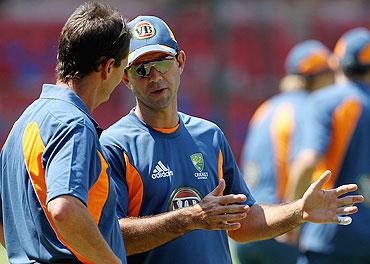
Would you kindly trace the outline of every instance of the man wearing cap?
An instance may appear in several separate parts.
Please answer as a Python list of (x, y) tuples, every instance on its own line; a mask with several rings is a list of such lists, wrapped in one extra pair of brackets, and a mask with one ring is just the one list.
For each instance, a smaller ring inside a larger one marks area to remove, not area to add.
[[(311, 187), (304, 197), (295, 202), (280, 206), (261, 206), (256, 204), (241, 176), (228, 143), (222, 132), (215, 124), (177, 111), (177, 93), (185, 63), (185, 52), (180, 49), (169, 27), (161, 19), (151, 16), (139, 16), (129, 23), (133, 33), (128, 63), (123, 80), (136, 97), (136, 106), (131, 112), (109, 128), (102, 135), (101, 142), (106, 147), (107, 157), (112, 167), (112, 174), (118, 194), (118, 215), (130, 263), (231, 263), (227, 234), (241, 242), (272, 237), (287, 231), (306, 221), (325, 222), (340, 222), (336, 216), (337, 204), (337, 195), (357, 188), (355, 185), (344, 186), (337, 190), (328, 191), (324, 197), (319, 188), (330, 177), (328, 172)], [(350, 214), (356, 212), (356, 207), (351, 206), (344, 210)], [(363, 197), (357, 196), (354, 201), (361, 201)], [(349, 203), (342, 199), (344, 205)], [(317, 206), (318, 210), (312, 211)]]
[[(286, 75), (280, 82), (281, 93), (265, 101), (257, 110), (251, 120), (242, 152), (241, 164), (244, 177), (256, 201), (262, 203), (277, 204), (283, 202), (287, 184), (290, 164), (300, 139), (300, 125), (304, 117), (305, 103), (310, 92), (330, 84), (334, 81), (334, 75), (328, 64), (328, 58), (331, 52), (323, 44), (315, 40), (307, 40), (295, 45), (290, 51), (286, 60)], [(279, 237), (279, 241), (274, 239), (243, 244), (237, 244), (237, 255), (240, 263), (273, 263), (277, 259), (284, 264), (296, 263), (298, 255), (298, 248), (293, 244), (281, 243), (284, 237)]]
[(335, 225), (328, 225), (308, 224), (303, 228), (300, 245), (303, 255), (300, 263), (370, 263), (370, 254), (368, 248), (370, 244), (370, 191), (370, 69), (370, 31), (364, 28), (356, 28), (345, 33), (338, 41), (335, 48), (332, 63), (336, 71), (336, 84), (316, 92), (309, 98), (307, 112), (304, 121), (304, 134), (297, 159), (294, 163), (291, 173), (291, 198), (299, 197), (311, 180), (315, 180), (325, 168), (329, 168), (334, 176), (325, 184), (324, 188), (332, 188), (350, 182), (356, 182), (365, 197), (365, 203), (359, 206), (360, 213), (354, 216), (352, 225), (345, 228)]

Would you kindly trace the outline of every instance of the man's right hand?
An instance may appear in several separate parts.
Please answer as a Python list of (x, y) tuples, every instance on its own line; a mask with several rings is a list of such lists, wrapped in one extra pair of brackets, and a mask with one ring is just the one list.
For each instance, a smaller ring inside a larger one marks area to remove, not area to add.
[(246, 201), (247, 197), (242, 194), (236, 194), (222, 195), (225, 188), (225, 183), (224, 179), (221, 179), (217, 187), (207, 195), (197, 204), (191, 207), (194, 211), (194, 219), (193, 223), (194, 229), (221, 230), (235, 230), (241, 227), (239, 221), (245, 218), (249, 210), (249, 206), (241, 203)]

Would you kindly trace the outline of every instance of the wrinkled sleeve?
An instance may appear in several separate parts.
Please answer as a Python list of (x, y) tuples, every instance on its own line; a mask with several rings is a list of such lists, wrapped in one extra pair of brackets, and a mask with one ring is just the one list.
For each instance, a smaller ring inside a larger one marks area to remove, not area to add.
[(66, 126), (58, 131), (57, 135), (46, 147), (43, 157), (43, 162), (46, 166), (47, 202), (61, 195), (71, 195), (81, 200), (86, 205), (88, 201), (88, 192), (91, 185), (90, 178), (90, 174), (96, 173), (96, 166), (100, 166), (98, 160), (95, 140), (95, 136), (89, 128), (81, 124), (73, 126)]

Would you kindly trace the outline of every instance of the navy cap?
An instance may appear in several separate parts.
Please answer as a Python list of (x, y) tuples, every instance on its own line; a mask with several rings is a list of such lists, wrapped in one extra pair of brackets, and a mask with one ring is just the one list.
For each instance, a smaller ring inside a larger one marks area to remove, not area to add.
[(289, 74), (308, 76), (314, 75), (329, 69), (328, 60), (331, 53), (329, 49), (320, 42), (316, 40), (306, 40), (295, 45), (289, 52), (285, 63), (286, 73)]
[(370, 34), (369, 30), (363, 27), (359, 27), (348, 31), (344, 33), (337, 43), (334, 50), (334, 55), (338, 58), (340, 66), (345, 69), (347, 69), (365, 66), (370, 66)]
[(179, 50), (177, 42), (171, 30), (167, 24), (161, 19), (157, 17), (153, 16), (139, 16), (134, 19), (127, 24), (130, 28), (133, 36), (130, 43), (130, 51), (128, 57), (128, 66), (139, 57), (144, 54), (150, 52), (163, 52), (172, 55), (176, 55)]

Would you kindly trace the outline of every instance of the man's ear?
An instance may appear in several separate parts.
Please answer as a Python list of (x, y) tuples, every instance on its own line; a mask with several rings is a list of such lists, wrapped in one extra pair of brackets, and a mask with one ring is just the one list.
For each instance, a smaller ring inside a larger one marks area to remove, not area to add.
[(115, 63), (115, 59), (111, 58), (109, 59), (104, 62), (103, 62), (101, 66), (103, 79), (106, 80), (108, 77), (110, 73), (111, 73)]
[(123, 78), (122, 80), (126, 86), (130, 89), (131, 89), (131, 83), (130, 83), (128, 75), (126, 70), (124, 70)]
[(183, 72), (186, 60), (186, 55), (184, 51), (182, 50), (178, 53), (177, 60), (177, 61), (179, 65), (180, 71), (180, 75)]

